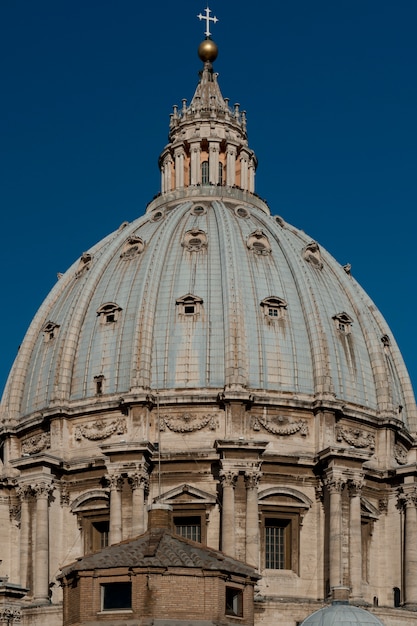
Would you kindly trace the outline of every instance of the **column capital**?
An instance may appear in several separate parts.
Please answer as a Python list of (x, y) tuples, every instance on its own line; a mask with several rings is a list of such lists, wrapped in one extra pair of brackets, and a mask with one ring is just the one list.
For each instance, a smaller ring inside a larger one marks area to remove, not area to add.
[(121, 491), (123, 487), (124, 483), (124, 479), (122, 475), (120, 474), (108, 474), (105, 476), (105, 480), (108, 485), (109, 486), (111, 491), (115, 490), (117, 491)]
[(397, 494), (397, 507), (400, 509), (404, 509), (417, 506), (417, 485), (411, 485), (413, 486), (401, 487)]
[(128, 472), (128, 482), (132, 490), (133, 491), (139, 488), (143, 488), (147, 492), (149, 485), (149, 476), (145, 469), (132, 472)]
[(16, 486), (16, 494), (21, 501), (21, 502), (25, 501), (29, 501), (33, 494), (32, 488), (30, 484), (25, 483), (21, 483)]
[(31, 488), (37, 500), (38, 499), (48, 499), (52, 492), (54, 488), (52, 482), (45, 480), (39, 480), (38, 482), (31, 484)]
[(361, 494), (364, 483), (364, 476), (363, 474), (359, 474), (347, 480), (347, 486), (351, 497), (358, 496), (362, 495)]
[(223, 487), (228, 487), (226, 486), (232, 487), (234, 488), (236, 484), (238, 475), (238, 471), (234, 469), (230, 468), (226, 468), (221, 470), (219, 476)]
[(330, 473), (323, 479), (323, 483), (329, 492), (330, 493), (341, 493), (344, 488), (346, 483), (346, 479), (341, 475)]

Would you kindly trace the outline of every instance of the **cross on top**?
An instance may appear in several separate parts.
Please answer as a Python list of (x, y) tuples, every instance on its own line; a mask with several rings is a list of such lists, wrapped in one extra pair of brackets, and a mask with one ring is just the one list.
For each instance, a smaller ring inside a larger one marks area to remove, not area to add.
[(210, 37), (211, 34), (210, 29), (210, 22), (216, 23), (219, 21), (217, 17), (213, 16), (214, 17), (210, 17), (211, 10), (207, 6), (205, 10), (205, 16), (200, 13), (197, 17), (201, 20), (199, 21), (204, 20), (206, 21), (206, 29), (205, 33), (206, 37)]

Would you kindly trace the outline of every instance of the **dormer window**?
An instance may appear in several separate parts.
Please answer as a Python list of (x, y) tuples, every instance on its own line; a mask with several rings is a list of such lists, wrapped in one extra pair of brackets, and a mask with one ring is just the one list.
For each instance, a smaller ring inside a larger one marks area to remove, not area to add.
[(116, 323), (119, 317), (120, 311), (122, 310), (121, 307), (116, 304), (111, 302), (112, 303), (107, 303), (102, 305), (97, 311), (97, 315), (100, 319), (100, 323), (104, 325), (112, 324)]
[(178, 307), (178, 312), (180, 316), (185, 317), (190, 317), (195, 318), (199, 316), (202, 310), (203, 300), (200, 298), (191, 294), (187, 294), (187, 295), (177, 299), (176, 304)]
[(342, 313), (335, 315), (333, 318), (337, 330), (342, 334), (347, 335), (351, 333), (351, 331), (353, 320), (347, 313), (343, 312)]
[(95, 389), (95, 394), (99, 396), (103, 394), (104, 379), (104, 375), (99, 375), (94, 377)]
[(91, 254), (87, 253), (84, 253), (81, 257), (79, 263), (76, 273), (76, 278), (78, 278), (84, 274), (84, 273), (90, 269), (92, 258)]
[(51, 321), (48, 321), (44, 326), (42, 330), (44, 334), (44, 341), (46, 342), (50, 342), (54, 340), (58, 331), (59, 327), (59, 325)]
[(198, 205), (193, 207), (192, 212), (193, 215), (200, 216), (204, 215), (206, 213), (206, 209), (205, 207), (201, 205)]
[(272, 296), (264, 299), (260, 304), (263, 309), (264, 314), (269, 321), (273, 321), (279, 319), (283, 319), (285, 316), (287, 307), (287, 303), (284, 299), (277, 297)]
[(265, 234), (261, 230), (257, 230), (248, 236), (247, 242), (247, 246), (249, 250), (258, 255), (267, 255), (271, 253), (271, 248), (269, 240)]
[(144, 244), (143, 240), (139, 237), (135, 236), (130, 236), (127, 240), (124, 245), (123, 250), (120, 256), (124, 259), (128, 260), (142, 253), (144, 249)]
[(311, 264), (318, 269), (322, 270), (323, 266), (320, 249), (318, 244), (314, 241), (312, 241), (304, 248), (303, 252), (303, 256), (306, 261)]
[(207, 237), (206, 233), (202, 230), (198, 229), (193, 229), (186, 232), (183, 239), (182, 244), (183, 247), (190, 252), (199, 252), (207, 247)]

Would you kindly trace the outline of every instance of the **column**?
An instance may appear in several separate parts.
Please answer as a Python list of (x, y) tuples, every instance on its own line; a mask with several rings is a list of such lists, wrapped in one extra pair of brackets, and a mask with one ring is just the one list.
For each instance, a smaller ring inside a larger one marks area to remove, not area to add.
[(20, 533), (19, 549), (20, 551), (20, 585), (25, 588), (28, 586), (28, 575), (29, 553), (29, 544), (30, 530), (29, 526), (30, 522), (29, 515), (29, 499), (31, 496), (31, 491), (29, 485), (21, 485), (17, 487), (17, 494), (20, 500), (21, 506)]
[(200, 151), (200, 143), (191, 145), (190, 174), (190, 185), (196, 185), (201, 183), (201, 174)]
[(226, 159), (226, 185), (233, 187), (236, 183), (236, 147), (229, 144), (227, 148)]
[(350, 520), (349, 529), (350, 533), (349, 540), (349, 564), (350, 574), (351, 596), (355, 599), (360, 599), (362, 596), (362, 545), (361, 519), (361, 492), (363, 484), (363, 476), (359, 475), (348, 482), (348, 486), (350, 498)]
[(234, 557), (235, 555), (235, 506), (234, 491), (237, 480), (238, 472), (231, 469), (223, 469), (220, 473), (220, 477), (222, 484), (223, 495), (222, 504), (222, 551), (228, 555)]
[(210, 142), (209, 147), (209, 180), (210, 184), (217, 185), (218, 181), (219, 158), (219, 145), (216, 143)]
[(253, 468), (245, 472), (246, 500), (246, 562), (255, 566), (259, 571), (260, 538), (259, 533), (258, 493), (258, 485), (262, 475), (259, 470), (260, 466)]
[(249, 171), (248, 188), (249, 192), (254, 193), (255, 189), (255, 165), (254, 160), (252, 157), (249, 162)]
[(247, 191), (248, 187), (248, 155), (244, 152), (242, 151), (240, 159), (241, 171), (241, 175), (240, 186), (243, 190)]
[(129, 481), (132, 491), (132, 537), (139, 536), (145, 532), (145, 495), (148, 488), (149, 478), (147, 471), (144, 469), (143, 471), (139, 471), (129, 474)]
[(405, 518), (404, 527), (404, 598), (406, 607), (417, 607), (417, 511), (416, 507), (417, 501), (417, 488), (413, 486), (404, 492), (402, 500), (404, 505)]
[(344, 485), (342, 477), (330, 473), (325, 482), (329, 495), (329, 545), (328, 549), (329, 557), (329, 581), (330, 591), (334, 596), (334, 590), (343, 585), (342, 562), (342, 505), (341, 496)]
[(123, 476), (118, 475), (108, 475), (107, 480), (110, 486), (110, 512), (109, 535), (109, 544), (111, 545), (122, 541), (122, 494), (121, 494), (124, 482)]
[(175, 189), (184, 188), (184, 150), (182, 146), (175, 149)]
[(52, 491), (52, 483), (45, 481), (41, 481), (33, 486), (33, 490), (36, 498), (36, 527), (35, 550), (34, 577), (34, 600), (40, 602), (49, 602), (49, 501), (49, 497)]

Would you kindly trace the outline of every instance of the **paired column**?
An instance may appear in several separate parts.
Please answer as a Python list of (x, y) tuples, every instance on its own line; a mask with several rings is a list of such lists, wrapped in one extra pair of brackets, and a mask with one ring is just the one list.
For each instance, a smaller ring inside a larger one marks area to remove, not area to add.
[(29, 554), (30, 527), (29, 506), (29, 499), (33, 496), (29, 485), (22, 485), (18, 485), (17, 494), (20, 500), (20, 507), (21, 511), (20, 518), (20, 539), (19, 543), (20, 561), (20, 583), (22, 587), (27, 588), (29, 583), (28, 576)]
[(236, 160), (237, 150), (236, 146), (228, 145), (226, 155), (226, 185), (233, 187), (236, 183)]
[(140, 536), (145, 530), (145, 497), (149, 484), (149, 476), (145, 468), (141, 471), (139, 471), (129, 474), (128, 480), (132, 490), (132, 537)]
[(329, 583), (331, 594), (336, 588), (343, 586), (342, 560), (342, 492), (345, 483), (342, 477), (331, 472), (326, 477), (325, 482), (329, 495)]
[(350, 498), (350, 523), (349, 527), (350, 531), (349, 542), (350, 540), (349, 559), (351, 591), (351, 596), (355, 599), (360, 599), (362, 596), (362, 545), (361, 519), (361, 507), (360, 502), (363, 483), (363, 476), (362, 474), (348, 481), (348, 486)]
[(36, 526), (34, 576), (34, 600), (41, 602), (49, 602), (49, 503), (49, 498), (53, 488), (49, 481), (41, 481), (33, 486), (33, 490), (36, 500)]
[(223, 468), (220, 473), (220, 478), (222, 485), (223, 494), (222, 507), (222, 541), (221, 543), (223, 552), (233, 557), (235, 556), (235, 496), (234, 492), (238, 474), (236, 470), (229, 468)]
[(404, 514), (405, 518), (404, 523), (404, 598), (406, 607), (417, 607), (417, 508), (417, 487), (413, 485), (409, 487), (405, 486), (401, 499), (404, 509)]
[(246, 562), (254, 566), (259, 570), (260, 539), (259, 532), (258, 494), (258, 485), (262, 475), (260, 471), (260, 463), (258, 466), (245, 472), (246, 500)]
[(107, 480), (110, 487), (110, 511), (109, 534), (109, 544), (111, 545), (122, 541), (122, 492), (124, 481), (123, 477), (120, 475), (113, 474), (107, 476)]

